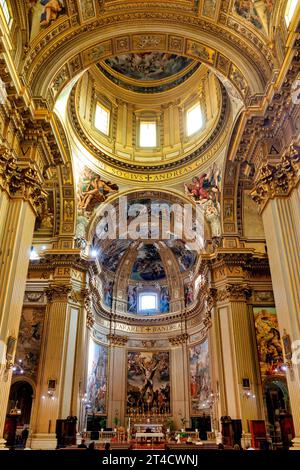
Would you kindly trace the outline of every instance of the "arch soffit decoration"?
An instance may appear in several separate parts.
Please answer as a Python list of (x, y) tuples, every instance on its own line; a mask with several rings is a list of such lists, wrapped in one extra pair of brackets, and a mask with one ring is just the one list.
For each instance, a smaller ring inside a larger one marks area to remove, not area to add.
[[(177, 15), (163, 18), (164, 26), (160, 24), (161, 19), (159, 13), (152, 15), (151, 20), (146, 21), (142, 14), (136, 27), (137, 19), (134, 13), (120, 16), (109, 16), (77, 28), (72, 28), (69, 19), (56, 23), (48, 29), (43, 39), (39, 36), (39, 42), (29, 53), (25, 60), (23, 72), (27, 82), (31, 87), (33, 96), (47, 100), (52, 108), (56, 98), (61, 91), (71, 80), (97, 62), (114, 55), (132, 52), (146, 52), (154, 50), (184, 55), (202, 62), (214, 70), (229, 91), (247, 101), (251, 95), (262, 94), (271, 74), (273, 63), (271, 52), (261, 40), (256, 39), (255, 43), (219, 24), (215, 25), (200, 19)], [(124, 34), (120, 36), (120, 25), (124, 24)], [(164, 32), (167, 25), (168, 33)], [(184, 27), (185, 35), (181, 34)], [(130, 20), (136, 20), (134, 25)]]

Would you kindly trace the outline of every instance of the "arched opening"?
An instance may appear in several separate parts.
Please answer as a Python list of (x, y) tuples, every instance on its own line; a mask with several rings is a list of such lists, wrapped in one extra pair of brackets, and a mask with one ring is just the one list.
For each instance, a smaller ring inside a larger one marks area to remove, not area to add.
[(269, 424), (269, 432), (273, 442), (277, 445), (282, 445), (284, 446), (289, 445), (294, 436), (294, 431), (293, 418), (290, 412), (289, 393), (285, 379), (281, 378), (273, 378), (265, 382), (264, 390), (266, 410), (267, 420)]
[(4, 437), (7, 442), (7, 446), (11, 446), (26, 447), (26, 440), (28, 437), (31, 414), (33, 395), (34, 394), (33, 389), (30, 383), (24, 380), (15, 382), (11, 386), (8, 404), (4, 433)]

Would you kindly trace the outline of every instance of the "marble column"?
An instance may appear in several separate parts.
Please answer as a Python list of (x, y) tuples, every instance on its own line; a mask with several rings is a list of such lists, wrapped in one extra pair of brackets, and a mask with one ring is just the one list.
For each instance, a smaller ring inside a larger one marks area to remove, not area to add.
[(0, 399), (0, 448), (5, 447), (5, 440), (3, 434), (10, 388), (12, 371), (11, 366), (13, 364), (25, 289), (26, 279), (28, 267), (36, 213), (36, 208), (39, 203), (41, 194), (41, 187), (36, 178), (34, 170), (30, 168), (17, 169), (14, 157), (0, 155), (0, 165), (0, 288), (0, 386), (1, 390)]
[[(256, 182), (255, 188), (252, 192), (252, 197), (258, 205), (262, 215), (268, 252), (277, 315), (281, 335), (289, 334), (292, 342), (300, 339), (300, 268), (300, 185), (299, 180), (300, 158), (299, 154), (292, 146), (288, 155), (282, 158), (281, 162), (275, 165), (266, 165), (261, 169)], [(291, 409), (295, 429), (294, 448), (300, 450), (300, 364), (289, 363), (290, 367), (287, 373), (287, 380), (289, 392)]]
[[(48, 303), (46, 312), (45, 327), (46, 334), (40, 362), (40, 370), (36, 398), (36, 405), (32, 419), (31, 448), (36, 449), (54, 449), (57, 444), (55, 431), (57, 419), (64, 419), (73, 414), (74, 408), (74, 381), (77, 377), (75, 371), (76, 341), (78, 333), (78, 324), (80, 324), (80, 307), (74, 298), (74, 292), (71, 285), (57, 283), (52, 285), (47, 291)], [(49, 381), (56, 381), (53, 391), (49, 385)]]

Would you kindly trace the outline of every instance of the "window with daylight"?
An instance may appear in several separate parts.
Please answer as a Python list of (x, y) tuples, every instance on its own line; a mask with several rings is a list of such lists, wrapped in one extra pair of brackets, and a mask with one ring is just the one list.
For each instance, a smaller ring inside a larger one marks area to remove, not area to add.
[(138, 308), (139, 312), (149, 312), (149, 313), (157, 311), (158, 307), (158, 303), (157, 294), (155, 293), (140, 293), (139, 298), (139, 303)]
[(109, 135), (110, 115), (110, 114), (109, 110), (99, 103), (97, 103), (96, 108), (95, 115), (95, 119), (94, 123), (96, 128), (101, 132), (106, 135)]
[(186, 119), (187, 133), (188, 137), (192, 135), (201, 129), (203, 124), (203, 119), (200, 104), (197, 104), (187, 110)]
[(9, 8), (7, 0), (0, 0), (0, 4), (6, 21), (8, 25), (11, 23), (12, 17), (10, 12), (10, 8)]
[(287, 26), (289, 26), (291, 22), (297, 6), (299, 0), (288, 0), (285, 12), (285, 21)]
[(157, 125), (155, 121), (141, 121), (140, 124), (140, 147), (146, 147), (148, 148), (157, 146)]

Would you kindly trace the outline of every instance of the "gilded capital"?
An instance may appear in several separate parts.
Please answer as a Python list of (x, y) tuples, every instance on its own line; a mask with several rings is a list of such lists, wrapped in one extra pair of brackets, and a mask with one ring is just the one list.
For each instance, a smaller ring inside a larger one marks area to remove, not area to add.
[(246, 301), (248, 297), (250, 297), (251, 293), (251, 289), (247, 284), (241, 283), (243, 284), (227, 284), (225, 287), (218, 289), (217, 294), (217, 301), (219, 302), (230, 301)]
[(0, 186), (8, 192), (10, 196), (20, 196), (31, 202), (31, 203), (35, 210), (45, 202), (47, 194), (42, 188), (42, 185), (37, 177), (37, 172), (29, 166), (21, 168), (17, 166), (17, 161), (12, 150), (2, 147), (0, 150)]
[(117, 346), (125, 346), (128, 340), (128, 337), (124, 336), (117, 335), (113, 334), (110, 334), (106, 336), (110, 342), (110, 344)]
[(170, 344), (173, 346), (181, 345), (182, 344), (186, 344), (188, 340), (189, 336), (187, 333), (183, 333), (185, 334), (178, 335), (174, 337), (170, 338), (169, 339)]
[(280, 162), (276, 164), (265, 164), (261, 168), (253, 190), (250, 194), (253, 200), (258, 204), (260, 211), (262, 211), (268, 200), (280, 196), (288, 196), (290, 192), (297, 184), (299, 180), (300, 162), (300, 157), (299, 148), (294, 145), (292, 145), (284, 156), (282, 157)]
[(71, 286), (63, 285), (64, 284), (60, 285), (53, 285), (46, 289), (46, 295), (48, 299), (49, 302), (61, 301), (65, 301), (66, 303), (68, 300), (69, 294), (70, 294), (72, 290)]

